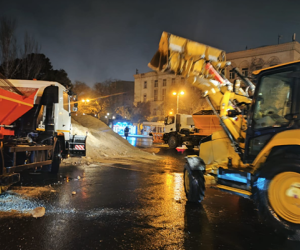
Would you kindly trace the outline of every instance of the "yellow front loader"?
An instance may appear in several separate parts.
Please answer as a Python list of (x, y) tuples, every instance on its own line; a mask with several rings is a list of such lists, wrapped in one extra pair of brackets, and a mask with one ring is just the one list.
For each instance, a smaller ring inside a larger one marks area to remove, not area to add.
[(201, 141), (199, 156), (188, 156), (184, 169), (184, 185), (187, 199), (192, 202), (202, 202), (205, 192), (204, 174), (214, 175), (219, 189), (246, 197), (254, 199), (257, 204), (263, 219), (280, 229), (293, 232), (300, 230), (300, 75), (300, 61), (293, 62), (253, 72), (257, 77), (256, 87), (236, 69), (234, 70), (243, 82), (243, 88), (240, 87), (240, 80), (233, 84), (227, 80), (223, 73), (228, 65), (224, 51), (177, 36), (163, 32), (158, 50), (148, 65), (151, 69), (161, 72), (168, 72), (181, 75), (187, 78), (189, 83), (200, 89), (211, 108), (219, 119), (222, 130), (216, 132)]

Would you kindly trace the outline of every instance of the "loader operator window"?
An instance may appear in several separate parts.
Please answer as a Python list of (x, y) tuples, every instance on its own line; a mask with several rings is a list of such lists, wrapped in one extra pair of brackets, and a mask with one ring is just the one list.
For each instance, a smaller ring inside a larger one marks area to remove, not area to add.
[(279, 127), (288, 125), (288, 120), (285, 119), (284, 116), (291, 113), (291, 92), (293, 80), (291, 76), (291, 71), (287, 72), (282, 72), (262, 77), (258, 92), (257, 100), (255, 106), (253, 119), (254, 121), (254, 129), (258, 129), (268, 127)]

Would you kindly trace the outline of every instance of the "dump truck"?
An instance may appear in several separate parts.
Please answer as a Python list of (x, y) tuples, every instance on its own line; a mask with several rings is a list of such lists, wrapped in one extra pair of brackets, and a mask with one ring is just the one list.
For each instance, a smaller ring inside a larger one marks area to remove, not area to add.
[(247, 87), (241, 89), (239, 81), (232, 83), (222, 74), (231, 63), (226, 61), (225, 51), (164, 32), (163, 31), (158, 50), (149, 64), (150, 69), (160, 72), (168, 72), (180, 75), (186, 78), (189, 83), (203, 91), (203, 96), (219, 120), (222, 130), (215, 132), (201, 141), (199, 155), (187, 156), (184, 168), (184, 187), (188, 201), (198, 203), (204, 199), (205, 193), (205, 173), (214, 176), (217, 183), (215, 187), (221, 190), (252, 199), (256, 202), (262, 219), (272, 225), (278, 230), (293, 234), (300, 230), (300, 106), (300, 61), (278, 65), (252, 72), (257, 76), (256, 85), (243, 76), (237, 68), (232, 68)]
[(163, 141), (168, 144), (170, 148), (174, 148), (185, 145), (187, 148), (191, 148), (198, 147), (201, 140), (202, 139), (212, 134), (213, 132), (221, 129), (218, 119), (210, 110), (204, 110), (196, 113), (192, 115), (182, 114), (170, 115), (165, 118), (165, 132), (163, 135)]
[(77, 103), (76, 96), (62, 85), (56, 82), (27, 80), (7, 80), (2, 77), (0, 80), (0, 142), (1, 146), (0, 159), (0, 192), (20, 180), (20, 171), (27, 169), (33, 169), (42, 168), (52, 173), (57, 173), (60, 165), (61, 159), (71, 156), (85, 156), (86, 152), (86, 135), (72, 135), (71, 112), (77, 112)]

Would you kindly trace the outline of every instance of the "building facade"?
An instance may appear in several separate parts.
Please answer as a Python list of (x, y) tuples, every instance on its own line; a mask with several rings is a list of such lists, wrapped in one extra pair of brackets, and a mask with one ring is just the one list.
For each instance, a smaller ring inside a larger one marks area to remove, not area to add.
[(231, 61), (231, 66), (227, 68), (226, 74), (228, 79), (233, 80), (237, 77), (231, 68), (238, 67), (245, 76), (251, 76), (253, 71), (283, 63), (300, 60), (300, 44), (296, 41), (292, 41), (292, 42), (275, 45), (261, 47), (228, 53), (226, 55), (227, 61)]
[[(164, 111), (161, 107), (166, 99), (167, 95), (171, 95), (175, 91), (180, 91), (182, 87), (186, 84), (186, 79), (180, 76), (166, 73), (158, 73), (153, 71), (146, 73), (138, 74), (134, 75), (135, 80), (134, 83), (134, 102), (135, 106), (138, 102), (145, 102), (150, 101), (150, 108), (151, 116), (156, 116), (158, 117), (165, 116)], [(174, 96), (174, 102), (176, 102), (176, 96)]]
[[(231, 65), (226, 70), (226, 77), (232, 81), (237, 78), (231, 68), (238, 67), (245, 76), (251, 77), (252, 71), (272, 66), (279, 64), (297, 60), (300, 60), (300, 44), (296, 41), (292, 41), (292, 42), (268, 46), (227, 53), (227, 61), (231, 61)], [(160, 107), (163, 105), (166, 95), (171, 93), (175, 90), (179, 90), (181, 86), (186, 84), (186, 79), (177, 74), (177, 76), (170, 74), (162, 73), (152, 72), (134, 75), (135, 80), (134, 83), (134, 103), (150, 101), (151, 105), (151, 115), (160, 117), (166, 115)]]

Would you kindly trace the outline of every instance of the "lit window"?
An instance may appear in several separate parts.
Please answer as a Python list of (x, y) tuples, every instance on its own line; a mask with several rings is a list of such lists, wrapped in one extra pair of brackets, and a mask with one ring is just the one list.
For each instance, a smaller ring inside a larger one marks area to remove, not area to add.
[(144, 89), (147, 89), (147, 81), (144, 81)]
[(231, 79), (235, 79), (235, 72), (232, 70), (229, 71), (230, 74), (229, 78)]
[(165, 88), (166, 84), (166, 79), (163, 79), (163, 85)]
[(154, 85), (154, 87), (158, 87), (158, 80), (155, 80)]
[(154, 90), (154, 101), (157, 101), (158, 99), (158, 90), (156, 90), (158, 89)]
[(162, 89), (162, 100), (165, 100), (166, 93), (166, 89)]
[(242, 74), (246, 77), (248, 77), (248, 68), (242, 68)]
[(144, 94), (143, 99), (144, 102), (148, 101), (147, 100), (147, 96), (148, 95)]

